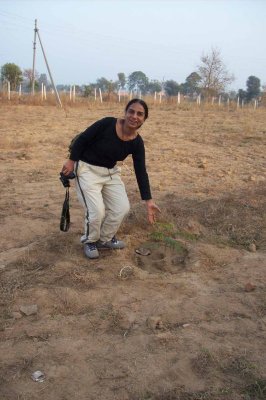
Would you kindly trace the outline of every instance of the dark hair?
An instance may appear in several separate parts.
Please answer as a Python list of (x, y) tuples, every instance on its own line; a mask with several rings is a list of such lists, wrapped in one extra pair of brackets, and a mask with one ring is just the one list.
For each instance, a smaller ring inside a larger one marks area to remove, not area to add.
[(139, 103), (144, 109), (144, 115), (145, 121), (148, 117), (149, 112), (148, 107), (145, 101), (141, 100), (143, 99), (133, 98), (135, 99), (130, 100), (126, 106), (125, 109), (126, 112), (130, 106), (135, 103)]

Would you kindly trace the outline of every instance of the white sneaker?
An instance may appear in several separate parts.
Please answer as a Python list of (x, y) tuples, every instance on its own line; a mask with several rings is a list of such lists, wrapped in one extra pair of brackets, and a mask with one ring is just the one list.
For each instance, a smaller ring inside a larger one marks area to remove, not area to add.
[(116, 239), (115, 235), (110, 241), (104, 242), (100, 241), (100, 239), (96, 244), (96, 245), (99, 250), (110, 249), (121, 249), (125, 248), (125, 242), (124, 242), (120, 240)]
[(94, 243), (88, 243), (84, 244), (84, 252), (86, 256), (90, 259), (95, 259), (99, 257), (99, 253), (96, 244), (96, 242), (92, 242)]

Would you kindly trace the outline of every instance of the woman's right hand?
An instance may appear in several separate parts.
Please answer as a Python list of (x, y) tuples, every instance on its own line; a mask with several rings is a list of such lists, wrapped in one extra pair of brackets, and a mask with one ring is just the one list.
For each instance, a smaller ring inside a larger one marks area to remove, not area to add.
[(68, 159), (68, 161), (67, 159), (63, 165), (62, 172), (62, 173), (67, 176), (68, 175), (72, 172), (74, 171), (74, 161), (70, 159)]

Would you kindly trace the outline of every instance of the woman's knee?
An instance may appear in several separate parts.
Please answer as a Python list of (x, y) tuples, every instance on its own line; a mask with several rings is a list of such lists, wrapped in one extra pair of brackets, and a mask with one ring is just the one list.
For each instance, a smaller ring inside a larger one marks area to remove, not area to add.
[(128, 214), (130, 210), (130, 206), (129, 201), (124, 201), (126, 202), (122, 202), (124, 203), (120, 205), (119, 211), (119, 215), (121, 218), (122, 219)]

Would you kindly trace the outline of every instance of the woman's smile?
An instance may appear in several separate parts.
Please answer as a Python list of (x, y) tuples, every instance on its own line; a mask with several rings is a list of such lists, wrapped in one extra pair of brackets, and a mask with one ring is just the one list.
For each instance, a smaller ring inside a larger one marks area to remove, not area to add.
[(144, 109), (142, 105), (138, 103), (133, 103), (128, 109), (125, 114), (125, 121), (128, 127), (137, 128), (141, 126), (144, 123), (145, 119), (145, 114)]

